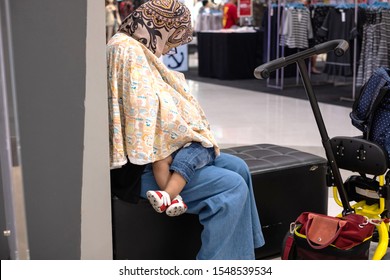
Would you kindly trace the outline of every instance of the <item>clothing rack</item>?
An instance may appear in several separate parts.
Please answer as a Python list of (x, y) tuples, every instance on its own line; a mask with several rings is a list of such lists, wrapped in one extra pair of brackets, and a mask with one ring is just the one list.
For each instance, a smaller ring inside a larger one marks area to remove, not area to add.
[[(275, 3), (273, 5), (272, 0), (268, 0), (268, 7), (267, 5), (268, 10), (267, 21), (268, 19), (267, 30), (267, 61), (268, 63), (271, 59), (271, 45), (272, 21), (271, 17), (273, 16)], [(267, 87), (271, 87), (281, 89), (283, 89), (283, 79), (279, 80), (279, 77), (283, 77), (283, 70), (285, 69), (281, 68), (283, 69), (277, 69), (275, 72), (275, 84), (271, 84), (270, 79), (271, 78), (268, 78), (266, 83)], [(280, 18), (280, 3), (278, 3), (277, 6), (277, 30), (280, 30), (279, 20)], [(276, 36), (276, 58), (279, 58), (279, 36)]]
[[(280, 48), (280, 39), (279, 32), (282, 23), (282, 27), (284, 23), (280, 21), (282, 13), (282, 6), (281, 2), (283, 2), (283, 7), (285, 4), (285, 0), (279, 1), (276, 5), (272, 0), (268, 0), (268, 15), (267, 20), (268, 18), (267, 35), (267, 63), (271, 60), (279, 58), (284, 56), (284, 48)], [(266, 83), (267, 87), (270, 87), (278, 89), (283, 89), (284, 85), (284, 68), (275, 70), (275, 81), (274, 85), (271, 81), (271, 78), (268, 78)], [(276, 30), (277, 34), (276, 39), (276, 52), (275, 57), (271, 59), (271, 45), (272, 37), (271, 39), (272, 33), (272, 18), (274, 15), (274, 10), (277, 6), (276, 23)]]
[[(365, 57), (366, 52), (365, 50), (363, 54), (363, 48), (366, 42), (362, 38), (362, 49), (360, 52), (360, 58), (358, 62), (357, 57), (358, 53), (357, 48), (357, 40), (355, 37), (354, 44), (354, 71), (353, 90), (351, 98), (341, 98), (343, 99), (350, 100), (354, 101), (356, 97), (356, 89), (364, 84), (368, 79), (367, 77), (371, 75), (376, 67), (390, 67), (390, 62), (388, 57), (385, 63), (378, 63), (378, 61), (372, 63), (369, 63), (373, 66), (368, 69), (364, 66), (368, 60), (370, 62), (370, 58)], [(359, 8), (374, 10), (378, 9), (382, 14), (383, 10), (387, 10), (390, 9), (390, 5), (388, 1), (368, 0), (367, 3), (357, 3), (357, 0), (355, 0), (355, 26), (357, 27), (359, 22), (358, 21)], [(385, 14), (380, 15), (383, 21), (379, 24), (384, 26), (382, 29), (388, 30), (390, 26), (386, 25), (390, 22), (384, 20)], [(374, 56), (381, 57), (380, 47), (378, 51), (370, 50), (370, 53), (376, 54)], [(364, 30), (366, 23), (364, 23), (363, 27), (363, 38), (367, 35), (367, 30)], [(378, 23), (374, 23), (371, 27), (377, 26)], [(375, 36), (374, 32), (367, 37)], [(390, 47), (387, 43), (386, 50)], [(378, 31), (375, 27), (373, 31)], [(361, 74), (362, 71), (365, 74)], [(359, 69), (356, 67), (359, 66)]]
[[(268, 21), (267, 32), (267, 47), (267, 62), (271, 60), (280, 58), (290, 54), (285, 52), (285, 43), (281, 40), (279, 32), (285, 25), (287, 20), (285, 16), (283, 16), (283, 9), (288, 7), (298, 9), (308, 9), (300, 2), (288, 0), (282, 0), (275, 3), (271, 0), (268, 0), (268, 13), (267, 17)], [(279, 89), (284, 89), (285, 68), (280, 68), (275, 71), (275, 79), (269, 78), (267, 80), (267, 87), (271, 87)], [(276, 43), (275, 57), (272, 57), (271, 52), (271, 44), (273, 40), (272, 36), (274, 35), (272, 32), (272, 17), (276, 16), (276, 32), (277, 34), (275, 39)], [(295, 75), (296, 81), (295, 85), (299, 85), (300, 82), (298, 66), (295, 66)], [(299, 52), (301, 48), (294, 48)], [(277, 9), (275, 16), (274, 12), (275, 8)], [(310, 61), (308, 67), (311, 68)], [(290, 65), (290, 67), (294, 67), (294, 65)]]
[[(295, 2), (283, 0), (277, 1), (277, 5), (273, 0), (268, 0), (268, 10), (267, 51), (267, 63), (271, 60), (280, 58), (285, 56), (285, 51), (284, 47), (280, 48), (280, 38), (279, 33), (276, 37), (276, 57), (271, 58), (271, 17), (275, 15), (273, 15), (274, 7), (277, 7), (277, 12), (276, 16), (277, 18), (276, 29), (278, 33), (280, 29), (285, 23), (282, 14), (282, 8), (288, 5), (294, 5), (303, 4)], [(355, 100), (356, 90), (357, 62), (357, 39), (354, 38), (353, 56), (352, 67), (352, 97), (341, 97), (341, 99), (346, 100)], [(275, 71), (275, 78), (273, 82), (271, 78), (267, 78), (267, 87), (271, 87), (279, 89), (284, 89), (284, 67)], [(355, 3), (349, 3), (349, 6), (354, 5), (355, 10), (354, 15), (354, 23), (357, 27), (358, 20), (357, 13), (358, 5), (357, 0), (354, 0)], [(331, 6), (343, 5), (347, 5), (346, 1), (341, 0), (336, 2)], [(299, 73), (297, 70), (296, 79), (296, 84), (299, 85)], [(311, 5), (330, 5), (319, 2)], [(310, 70), (310, 60), (308, 66)]]
[(373, 73), (374, 69), (378, 67), (390, 67), (390, 57), (388, 51), (390, 48), (390, 4), (387, 2), (378, 2), (376, 1), (371, 4), (360, 4), (358, 7), (365, 11), (365, 16), (366, 20), (362, 26), (362, 45), (360, 59), (357, 74), (357, 85), (363, 85)]
[[(353, 73), (352, 92), (352, 96), (350, 97), (341, 97), (340, 100), (353, 101), (355, 101), (356, 97), (356, 88), (357, 68), (357, 39), (355, 36), (354, 41), (354, 47), (353, 52), (354, 50), (353, 57), (353, 63), (352, 65), (353, 69)], [(354, 7), (354, 23), (356, 28), (357, 28), (358, 22), (358, 0), (355, 0)]]

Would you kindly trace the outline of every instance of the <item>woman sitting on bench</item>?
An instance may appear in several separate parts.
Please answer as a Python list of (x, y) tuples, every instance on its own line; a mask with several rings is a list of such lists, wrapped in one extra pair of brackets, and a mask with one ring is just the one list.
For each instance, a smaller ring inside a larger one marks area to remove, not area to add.
[[(147, 198), (147, 191), (158, 191), (159, 187), (152, 170), (152, 163), (170, 156), (190, 142), (197, 142), (207, 148), (213, 147), (218, 156), (208, 164), (196, 170), (180, 194), (188, 207), (187, 213), (197, 214), (204, 228), (201, 237), (202, 245), (196, 259), (255, 259), (255, 249), (265, 244), (254, 198), (250, 172), (245, 162), (237, 157), (220, 152), (210, 130), (210, 126), (200, 105), (190, 93), (183, 74), (168, 69), (160, 59), (161, 55), (168, 54), (170, 50), (191, 41), (192, 35), (190, 12), (186, 6), (176, 0), (150, 0), (138, 8), (124, 20), (118, 31), (107, 44), (108, 89), (110, 117), (110, 160), (111, 168), (121, 168), (124, 164), (136, 170), (129, 180), (129, 187), (139, 188), (139, 197)], [(173, 244), (173, 249), (178, 245)]]

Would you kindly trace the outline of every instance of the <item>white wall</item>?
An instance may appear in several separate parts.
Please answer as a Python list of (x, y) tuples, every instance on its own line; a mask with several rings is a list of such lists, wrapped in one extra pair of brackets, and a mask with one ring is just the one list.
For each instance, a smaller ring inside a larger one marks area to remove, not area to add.
[(87, 0), (87, 7), (86, 81), (85, 117), (83, 178), (82, 199), (81, 259), (112, 259), (111, 217), (110, 194), (109, 181), (108, 118), (107, 95), (105, 47), (105, 28), (104, 5), (96, 5), (96, 0)]
[(18, 115), (16, 120), (19, 125), (28, 239), (31, 259), (57, 260), (68, 259), (112, 259), (111, 203), (109, 182), (108, 123), (106, 84), (105, 31), (104, 1), (88, 0), (9, 0), (15, 78)]

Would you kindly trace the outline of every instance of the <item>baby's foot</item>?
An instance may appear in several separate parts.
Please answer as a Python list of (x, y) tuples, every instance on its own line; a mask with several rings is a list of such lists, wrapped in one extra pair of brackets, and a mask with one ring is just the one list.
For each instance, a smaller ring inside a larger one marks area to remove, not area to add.
[(155, 210), (156, 211), (159, 213), (160, 213), (164, 212), (171, 203), (170, 201), (170, 197), (168, 193), (164, 191), (148, 191), (146, 194), (149, 201)]
[(179, 195), (172, 200), (171, 206), (170, 204), (166, 210), (166, 214), (171, 217), (178, 216), (186, 212), (187, 210), (187, 206), (183, 201), (181, 196)]

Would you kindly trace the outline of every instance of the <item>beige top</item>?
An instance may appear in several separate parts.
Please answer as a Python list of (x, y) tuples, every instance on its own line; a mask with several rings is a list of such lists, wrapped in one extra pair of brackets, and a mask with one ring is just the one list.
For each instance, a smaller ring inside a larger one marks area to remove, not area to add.
[(108, 71), (108, 87), (110, 118), (110, 160), (111, 168), (122, 167), (127, 161), (126, 155), (132, 163), (141, 165), (153, 162), (164, 158), (191, 141), (196, 141), (207, 147), (214, 147), (218, 156), (219, 149), (210, 129), (207, 119), (197, 100), (191, 94), (183, 74), (168, 69), (159, 58), (144, 45), (126, 34), (118, 33), (110, 39), (107, 45)]

